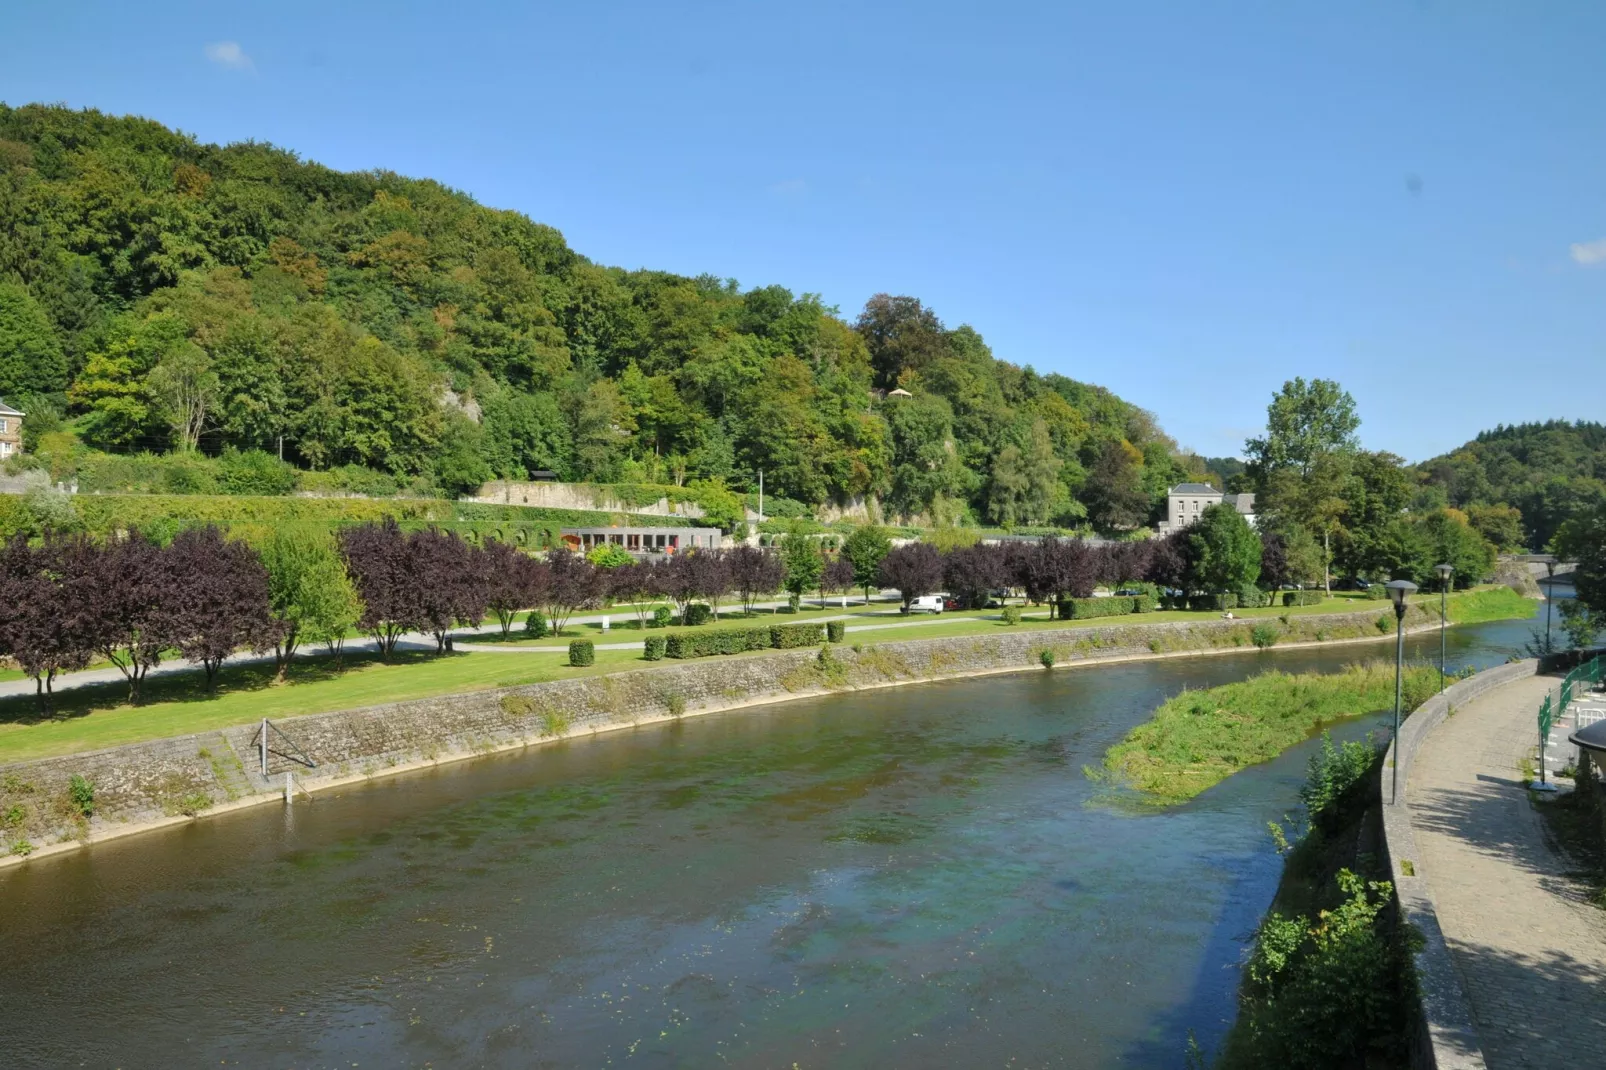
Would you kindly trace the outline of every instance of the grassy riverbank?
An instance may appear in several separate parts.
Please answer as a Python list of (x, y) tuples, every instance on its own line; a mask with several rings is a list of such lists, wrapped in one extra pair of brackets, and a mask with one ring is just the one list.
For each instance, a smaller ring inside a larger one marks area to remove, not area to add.
[[(640, 648), (596, 651), (594, 666), (569, 668), (564, 650), (570, 636), (584, 636), (598, 642), (639, 642), (640, 630), (618, 626), (624, 621), (634, 624), (634, 613), (626, 609), (614, 622), (617, 631), (604, 636), (597, 623), (571, 624), (563, 638), (499, 644), (496, 636), (459, 637), (459, 645), (500, 645), (502, 652), (460, 653), (445, 657), (408, 653), (383, 663), (357, 645), (340, 670), (327, 658), (298, 659), (286, 684), (275, 684), (270, 665), (232, 665), (221, 672), (216, 693), (205, 692), (199, 672), (168, 673), (148, 679), (142, 705), (129, 706), (122, 682), (74, 687), (57, 694), (55, 718), (41, 718), (31, 693), (0, 698), (0, 764), (219, 729), (267, 717), (286, 717), (587, 675), (678, 664), (644, 662)], [(817, 621), (845, 615), (851, 644), (1036, 632), (1085, 634), (1094, 651), (1097, 637), (1122, 628), (1219, 620), (1216, 613), (1169, 611), (1079, 622), (1049, 621), (1041, 608), (1017, 625), (1006, 625), (995, 610), (908, 619), (886, 604), (854, 602), (845, 613), (838, 605), (791, 615), (760, 612), (754, 620), (725, 619), (695, 631)], [(1314, 606), (1241, 610), (1238, 616), (1251, 618), (1232, 639), (1235, 646), (1250, 646), (1250, 625), (1265, 620), (1283, 640), (1360, 638), (1374, 631), (1368, 612), (1379, 605), (1357, 596), (1339, 596)], [(1494, 619), (1500, 604), (1485, 597), (1499, 592), (1478, 591), (1451, 595), (1452, 621), (1463, 601), (1481, 600), (1476, 619)], [(1306, 617), (1362, 612), (1355, 626), (1300, 628)], [(1152, 640), (1148, 647), (1157, 654), (1191, 649), (1182, 634)], [(1530, 616), (1533, 604), (1519, 598), (1509, 616)], [(1423, 600), (1437, 610), (1437, 596)], [(762, 652), (736, 656), (762, 657)]]
[[(1526, 619), (1532, 616), (1541, 604), (1541, 600), (1525, 597), (1505, 586), (1499, 586), (1451, 595), (1446, 608), (1448, 621), (1455, 624), (1468, 624), (1511, 619)], [(1428, 596), (1423, 600), (1429, 608), (1437, 608), (1437, 596)]]
[[(1090, 774), (1134, 788), (1158, 806), (1185, 802), (1245, 767), (1268, 761), (1329, 723), (1393, 707), (1394, 664), (1374, 661), (1353, 666), (1337, 674), (1289, 674), (1271, 671), (1247, 680), (1200, 691), (1185, 691), (1158, 707), (1151, 719), (1133, 730), (1106, 753), (1102, 769)], [(1409, 711), (1438, 691), (1439, 678), (1436, 666), (1408, 665), (1404, 681), (1404, 706)]]

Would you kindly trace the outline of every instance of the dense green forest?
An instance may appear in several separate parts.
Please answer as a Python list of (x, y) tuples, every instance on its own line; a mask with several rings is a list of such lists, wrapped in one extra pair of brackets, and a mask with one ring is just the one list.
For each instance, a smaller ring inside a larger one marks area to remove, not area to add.
[(1460, 448), (1416, 466), (1427, 490), (1441, 490), (1445, 503), (1477, 515), (1492, 506), (1509, 505), (1520, 511), (1528, 546), (1538, 549), (1548, 546), (1562, 522), (1606, 504), (1606, 423), (1551, 421), (1500, 427), (1482, 433)]
[(998, 360), (971, 326), (948, 327), (916, 298), (878, 294), (850, 321), (816, 297), (773, 286), (743, 290), (735, 280), (603, 267), (570, 250), (559, 231), (428, 181), (382, 172), (341, 174), (264, 143), (211, 146), (147, 120), (57, 107), (0, 105), (0, 397), (27, 407), (33, 450), (57, 458), (99, 453), (269, 451), (308, 471), (355, 466), (451, 493), (544, 468), (575, 481), (723, 485), (742, 492), (764, 471), (768, 491), (810, 504), (874, 496), (889, 516), (1121, 529), (1149, 521), (1170, 482), (1205, 473), (1198, 458), (1183, 458), (1148, 413), (1098, 387)]

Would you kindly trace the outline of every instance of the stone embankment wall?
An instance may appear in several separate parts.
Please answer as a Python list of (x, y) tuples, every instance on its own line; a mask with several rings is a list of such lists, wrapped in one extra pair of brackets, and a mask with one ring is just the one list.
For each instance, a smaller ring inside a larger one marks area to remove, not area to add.
[[(270, 733), (268, 776), (262, 776), (257, 724), (0, 767), (0, 855), (21, 841), (38, 852), (268, 799), (282, 791), (285, 772), (310, 789), (431, 763), (676, 717), (812, 694), (1038, 667), (1049, 650), (1057, 668), (1111, 660), (1251, 649), (1253, 624), (1277, 624), (1281, 644), (1381, 638), (1380, 620), (1392, 625), (1392, 612), (1379, 603), (1378, 608), (1339, 614), (1152, 624), (1127, 623), (1018, 631), (1005, 629), (981, 636), (891, 642), (699, 659), (637, 670), (278, 720), (272, 722), (316, 767), (304, 765), (278, 735)], [(96, 813), (87, 821), (73, 815), (67, 787), (75, 774), (94, 784)], [(1406, 627), (1437, 626), (1437, 615), (1412, 607)]]
[(488, 504), (544, 507), (549, 508), (700, 518), (705, 515), (702, 506), (690, 501), (672, 502), (666, 497), (645, 505), (635, 505), (623, 502), (609, 496), (604, 487), (548, 482), (493, 481), (482, 486), (478, 494), (466, 500)]
[[(1415, 874), (1416, 843), (1405, 789), (1414, 760), (1423, 742), (1454, 710), (1496, 687), (1537, 674), (1538, 661), (1530, 659), (1492, 668), (1453, 685), (1418, 708), (1401, 726), (1397, 745), (1391, 745), (1381, 766), (1384, 840), (1401, 917), (1423, 936), (1414, 958), (1420, 996), (1415, 1015), (1411, 1065), (1418, 1070), (1483, 1070), (1485, 1064), (1469, 1005), (1441, 929), (1427, 880)], [(1397, 800), (1390, 795), (1396, 763), (1400, 793)]]

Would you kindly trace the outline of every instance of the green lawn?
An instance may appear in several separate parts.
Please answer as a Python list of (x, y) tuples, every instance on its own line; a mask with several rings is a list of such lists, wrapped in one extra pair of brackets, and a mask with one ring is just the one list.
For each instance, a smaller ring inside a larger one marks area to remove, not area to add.
[[(206, 694), (199, 672), (150, 679), (142, 706), (128, 706), (122, 683), (72, 689), (56, 697), (57, 718), (41, 720), (32, 695), (0, 699), (0, 763), (108, 747), (148, 739), (213, 730), (266, 717), (281, 718), (479, 689), (503, 687), (668, 663), (645, 663), (637, 650), (597, 650), (595, 665), (585, 669), (568, 668), (566, 653), (531, 651), (514, 653), (400, 654), (389, 665), (362, 651), (347, 655), (345, 671), (336, 672), (327, 658), (299, 659), (285, 684), (274, 684), (271, 665), (234, 666), (221, 673), (217, 694)], [(867, 608), (860, 604), (849, 609), (850, 622), (875, 628), (847, 634), (849, 643), (897, 642), (922, 638), (991, 634), (1000, 629), (1092, 628), (1217, 619), (1214, 613), (1171, 611), (1073, 622), (1049, 621), (1043, 609), (1028, 614), (1019, 626), (1004, 626), (996, 610), (946, 614), (931, 618), (902, 618), (883, 603)], [(1529, 616), (1534, 603), (1525, 599), (1507, 600), (1498, 590), (1452, 595), (1452, 621), (1496, 619), (1503, 606), (1505, 616)], [(1245, 610), (1237, 615), (1250, 618), (1318, 614), (1365, 608), (1367, 600), (1337, 597), (1315, 606)], [(753, 619), (725, 619), (704, 628), (750, 627), (759, 623), (801, 623), (841, 614), (840, 607), (792, 614), (758, 613)], [(571, 626), (570, 633), (605, 642), (599, 626)], [(623, 628), (606, 639), (623, 643), (643, 633)], [(535, 642), (564, 646), (570, 636)], [(909, 622), (909, 627), (873, 627)]]

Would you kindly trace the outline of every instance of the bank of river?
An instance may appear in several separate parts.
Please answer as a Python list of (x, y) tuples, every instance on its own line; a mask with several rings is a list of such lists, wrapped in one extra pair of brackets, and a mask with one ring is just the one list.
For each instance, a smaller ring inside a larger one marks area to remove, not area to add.
[[(1231, 1019), (1239, 953), (1279, 878), (1264, 826), (1292, 808), (1305, 757), (1300, 749), (1238, 775), (1176, 810), (1142, 814), (1104, 805), (1080, 771), (1182, 686), (1214, 686), (1272, 664), (1285, 671), (1331, 670), (1362, 655), (1344, 647), (1114, 665), (1072, 673), (1022, 674), (831, 696), (565, 742), (343, 788), (289, 809), (250, 809), (0, 872), (0, 965), (11, 998), (0, 1002), (7, 1065), (488, 1066), (689, 1066), (1180, 1066), (1188, 1028), (1209, 1046)], [(1528, 634), (1526, 621), (1452, 629), (1451, 664), (1495, 665)], [(1409, 646), (1437, 655), (1437, 636), (1419, 636)]]

